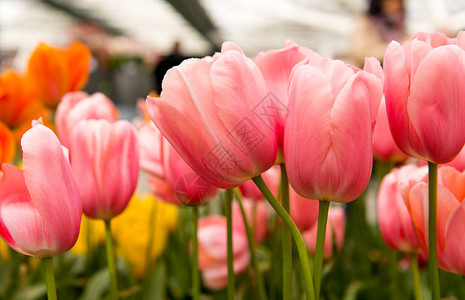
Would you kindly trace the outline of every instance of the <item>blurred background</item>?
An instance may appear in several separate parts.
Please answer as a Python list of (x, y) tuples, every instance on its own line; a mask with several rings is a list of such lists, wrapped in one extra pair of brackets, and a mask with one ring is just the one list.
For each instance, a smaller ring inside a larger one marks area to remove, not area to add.
[(264, 50), (282, 48), (287, 39), (312, 49), (324, 56), (341, 59), (356, 65), (363, 63), (360, 58), (367, 56), (375, 56), (381, 59), (386, 45), (392, 39), (400, 40), (417, 31), (441, 31), (452, 36), (465, 27), (465, 1), (460, 0), (241, 0), (25, 0), (0, 0), (0, 67), (2, 71), (13, 68), (19, 71), (24, 70), (30, 54), (40, 41), (57, 46), (65, 46), (75, 39), (89, 46), (93, 55), (90, 78), (85, 90), (89, 92), (102, 91), (123, 108), (123, 118), (130, 118), (136, 112), (134, 104), (137, 98), (144, 97), (152, 90), (160, 93), (160, 81), (168, 68), (180, 63), (185, 57), (199, 57), (211, 54), (219, 50), (223, 41), (234, 41), (251, 57)]

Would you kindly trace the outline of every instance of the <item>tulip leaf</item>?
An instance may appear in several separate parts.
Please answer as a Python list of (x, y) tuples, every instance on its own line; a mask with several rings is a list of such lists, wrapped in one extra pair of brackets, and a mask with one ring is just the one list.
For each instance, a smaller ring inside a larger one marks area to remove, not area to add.
[(109, 286), (109, 277), (108, 268), (103, 268), (93, 274), (90, 278), (85, 288), (82, 296), (79, 300), (96, 300), (101, 299), (103, 294), (108, 290)]

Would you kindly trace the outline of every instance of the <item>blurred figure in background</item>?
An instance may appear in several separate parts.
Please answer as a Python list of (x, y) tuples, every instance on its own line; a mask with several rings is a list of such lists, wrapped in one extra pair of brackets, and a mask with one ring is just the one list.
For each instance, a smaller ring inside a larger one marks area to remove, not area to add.
[(155, 86), (156, 90), (160, 95), (162, 88), (162, 81), (167, 71), (171, 68), (180, 64), (185, 58), (180, 53), (180, 42), (176, 41), (173, 46), (172, 52), (167, 56), (161, 59), (158, 64), (155, 68), (154, 72), (155, 82)]
[(368, 0), (370, 1), (366, 15), (361, 15), (357, 17), (354, 23), (354, 30), (351, 36), (350, 47), (350, 55), (351, 63), (359, 67), (363, 67), (365, 57), (374, 57), (382, 61), (387, 45), (393, 40), (401, 42), (407, 39), (408, 35), (406, 31), (405, 21), (404, 0)]

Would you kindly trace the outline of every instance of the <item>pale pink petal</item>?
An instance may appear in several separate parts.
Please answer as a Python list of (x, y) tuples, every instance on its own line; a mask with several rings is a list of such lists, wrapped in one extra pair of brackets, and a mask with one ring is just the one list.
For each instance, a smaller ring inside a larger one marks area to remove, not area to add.
[[(293, 71), (289, 93), (289, 107), (290, 113), (286, 121), (285, 127), (284, 144), (284, 155), (290, 183), (296, 192), (307, 198), (318, 198), (321, 194), (313, 188), (318, 186), (317, 180), (317, 176), (312, 175), (308, 177), (308, 174), (318, 174), (331, 146), (330, 131), (330, 113), (334, 101), (330, 85), (324, 74), (319, 70), (308, 65), (302, 65), (296, 67)], [(313, 121), (318, 119), (318, 123)], [(308, 187), (312, 187), (311, 191)]]
[[(321, 181), (319, 185), (329, 187), (325, 193), (328, 200), (339, 202), (346, 202), (351, 201), (358, 197), (365, 189), (371, 176), (371, 171), (373, 155), (372, 152), (372, 133), (371, 102), (373, 98), (381, 99), (382, 91), (381, 82), (372, 75), (363, 72), (359, 72), (351, 79), (341, 91), (335, 102), (331, 112), (330, 130), (331, 148), (334, 154), (328, 153), (328, 158), (322, 165), (320, 173)], [(378, 84), (378, 89), (372, 93), (371, 86)], [(333, 191), (337, 191), (336, 195)]]
[[(40, 257), (49, 256), (56, 254), (56, 251), (63, 252), (63, 249), (56, 250), (56, 241), (53, 241), (49, 226), (31, 202), (12, 202), (5, 205), (2, 205), (0, 209), (0, 218), (10, 234), (14, 243), (10, 243), (9, 239), (4, 239), (12, 248), (21, 253)], [(73, 246), (69, 244), (69, 248), (65, 250), (65, 251)]]
[(74, 244), (79, 234), (80, 223), (82, 211), (82, 206), (79, 195), (79, 190), (73, 175), (67, 158), (64, 156), (62, 146), (53, 132), (43, 125), (37, 125), (24, 134), (21, 141), (23, 156), (24, 178), (30, 194), (32, 205), (37, 209), (49, 231), (54, 244), (53, 247), (59, 253), (69, 250)]
[(465, 224), (465, 202), (461, 202), (463, 203), (455, 209), (450, 216), (446, 228), (446, 243), (443, 255), (445, 262), (447, 266), (446, 270), (458, 273), (465, 276), (465, 257), (463, 253), (465, 245), (465, 236), (464, 232)]
[(274, 163), (276, 159), (278, 137), (277, 130), (277, 115), (265, 114), (273, 99), (267, 94), (267, 88), (263, 77), (259, 69), (251, 60), (235, 51), (228, 51), (213, 63), (211, 70), (212, 82), (215, 93), (215, 103), (217, 107), (218, 115), (229, 133), (223, 139), (227, 149), (236, 154), (241, 162), (238, 171), (255, 176), (270, 168)]
[(412, 156), (416, 153), (413, 149), (409, 141), (413, 140), (415, 144), (419, 142), (418, 136), (410, 123), (409, 116), (407, 112), (407, 104), (410, 91), (409, 86), (410, 79), (406, 61), (406, 56), (402, 47), (396, 42), (391, 42), (387, 48), (384, 60), (384, 73), (385, 77), (384, 86), (387, 112), (390, 128), (394, 139), (398, 147), (405, 153)]
[[(425, 57), (419, 66), (412, 85), (410, 98), (407, 107), (412, 124), (417, 131), (424, 149), (424, 158), (439, 163), (444, 163), (453, 159), (461, 150), (465, 142), (465, 132), (462, 125), (465, 120), (465, 104), (463, 100), (465, 96), (465, 87), (463, 83), (465, 79), (465, 51), (456, 46), (435, 48)], [(464, 80), (457, 80), (462, 77)]]
[(97, 170), (103, 173), (103, 187), (105, 190), (105, 194), (108, 198), (108, 204), (112, 211), (114, 216), (122, 212), (126, 207), (133, 194), (137, 184), (139, 169), (139, 147), (136, 135), (134, 130), (129, 122), (125, 120), (114, 122), (109, 133), (108, 143), (105, 150), (103, 159), (102, 170)]
[(384, 83), (384, 73), (380, 63), (376, 58), (372, 57), (367, 57), (365, 58), (364, 71), (365, 71), (374, 75)]
[(218, 165), (216, 160), (215, 151), (223, 152), (222, 143), (214, 144), (209, 137), (205, 137), (205, 131), (201, 130), (197, 127), (198, 124), (188, 119), (168, 103), (157, 98), (153, 98), (147, 97), (147, 105), (150, 116), (160, 131), (191, 167), (193, 170), (202, 171), (202, 175), (209, 183), (222, 188), (229, 188), (234, 187), (241, 183), (241, 178), (232, 176), (226, 177), (219, 172)]

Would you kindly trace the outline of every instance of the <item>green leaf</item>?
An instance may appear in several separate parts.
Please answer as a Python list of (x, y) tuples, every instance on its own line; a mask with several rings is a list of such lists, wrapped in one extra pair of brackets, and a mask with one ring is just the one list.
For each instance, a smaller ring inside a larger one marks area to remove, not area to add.
[(98, 271), (91, 276), (87, 285), (80, 299), (81, 300), (97, 300), (101, 299), (103, 294), (108, 290), (109, 286), (109, 275), (108, 270), (109, 269), (105, 268)]

